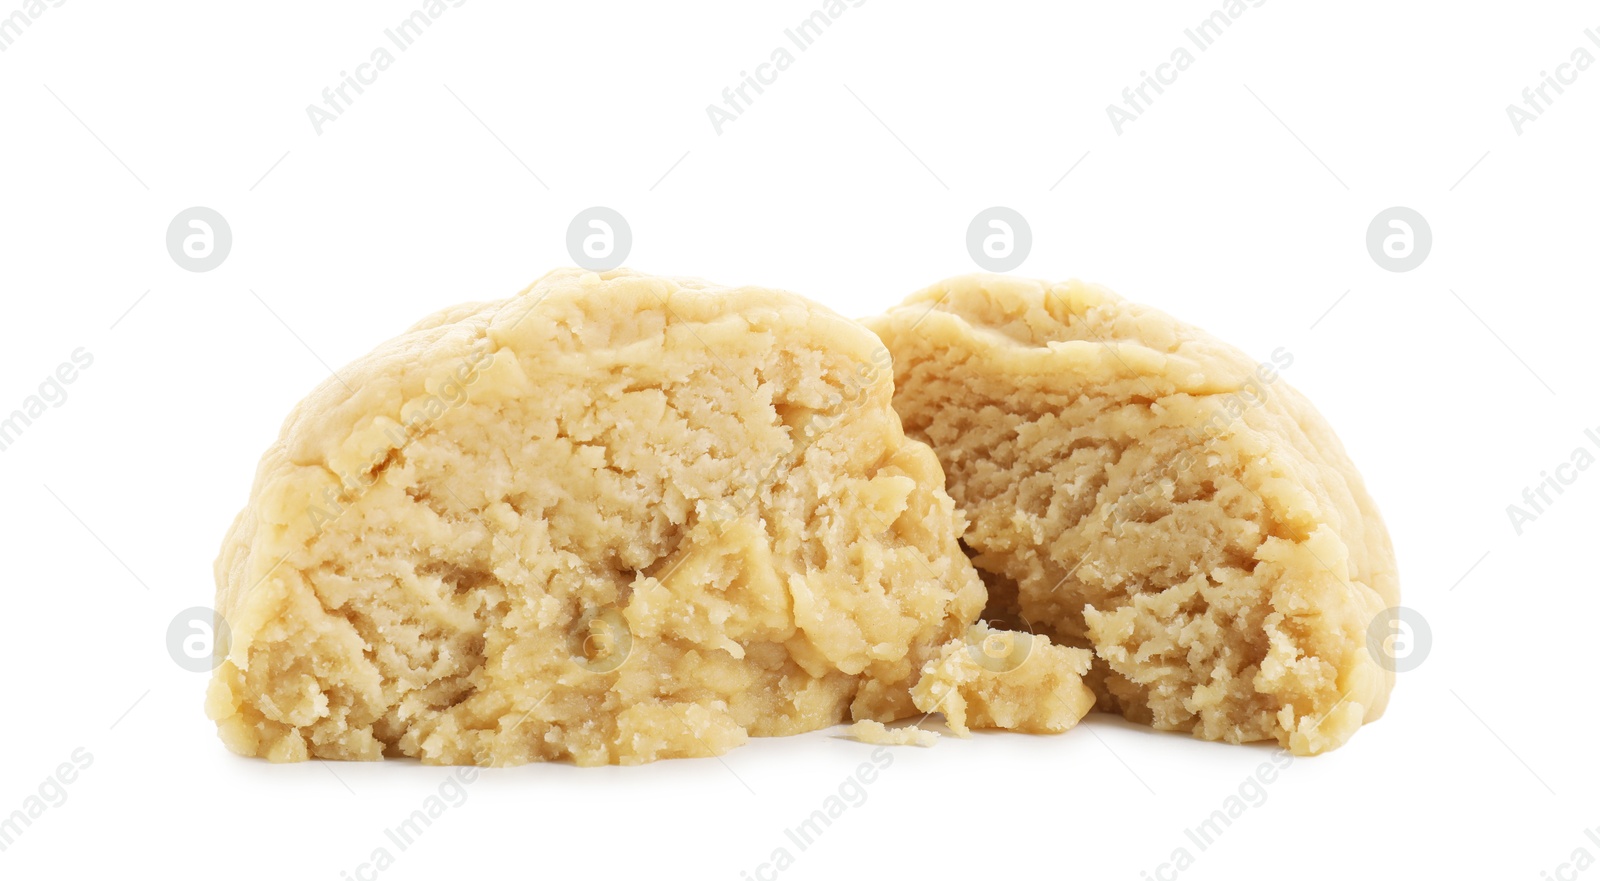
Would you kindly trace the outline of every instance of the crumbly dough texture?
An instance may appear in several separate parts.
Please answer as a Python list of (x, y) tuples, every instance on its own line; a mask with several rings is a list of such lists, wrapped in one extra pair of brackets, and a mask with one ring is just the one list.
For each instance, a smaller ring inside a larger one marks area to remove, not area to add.
[(962, 527), (932, 451), (904, 435), (894, 410), (887, 352), (869, 331), (795, 295), (750, 287), (718, 288), (699, 281), (571, 270), (554, 272), (510, 300), (445, 309), (341, 372), (296, 408), (261, 463), (248, 506), (236, 519), (217, 562), (218, 604), (234, 639), (207, 692), (207, 711), (234, 752), (281, 761), (412, 756), (431, 763), (507, 764), (563, 759), (586, 765), (720, 754), (754, 736), (793, 734), (861, 718), (889, 722), (915, 713), (910, 691), (924, 665), (979, 617), (986, 592), (956, 541)]
[(866, 719), (855, 723), (844, 730), (845, 735), (866, 744), (932, 747), (940, 737), (937, 732), (912, 725), (891, 729), (877, 721)]
[(1031, 733), (1058, 733), (1074, 727), (1096, 704), (1095, 694), (1082, 680), (1092, 664), (1092, 653), (1085, 649), (1052, 645), (1046, 636), (990, 628), (981, 622), (968, 629), (963, 639), (950, 642), (924, 668), (912, 692), (913, 702), (925, 713), (940, 712), (955, 735), (967, 738), (972, 727), (1005, 729)]
[(948, 489), (970, 522), (964, 538), (990, 589), (990, 619), (1026, 621), (1065, 646), (1092, 647), (1098, 660), (1088, 679), (1104, 705), (1136, 721), (1230, 743), (1274, 739), (1298, 755), (1336, 747), (1383, 710), (1394, 679), (1366, 650), (1366, 630), (1377, 613), (1398, 603), (1398, 579), (1391, 543), (1380, 516), (1337, 438), (1310, 404), (1275, 373), (1203, 332), (1088, 284), (971, 275), (932, 286), (869, 323), (894, 354), (896, 405), (908, 434), (931, 444), (945, 469)]

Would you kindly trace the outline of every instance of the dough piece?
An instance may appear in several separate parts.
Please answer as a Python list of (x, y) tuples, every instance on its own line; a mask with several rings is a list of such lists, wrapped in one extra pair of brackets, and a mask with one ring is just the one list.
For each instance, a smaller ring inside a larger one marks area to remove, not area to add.
[(914, 725), (891, 729), (876, 721), (870, 720), (861, 720), (845, 729), (844, 734), (862, 743), (881, 745), (913, 745), (923, 747), (932, 747), (940, 737), (937, 732), (920, 728)]
[(992, 629), (981, 622), (968, 629), (964, 639), (945, 644), (937, 658), (928, 662), (911, 694), (918, 709), (926, 713), (940, 712), (957, 736), (970, 737), (970, 728), (997, 728), (1032, 733), (1058, 733), (1074, 727), (1096, 704), (1095, 694), (1081, 679), (1090, 669), (1093, 655), (1089, 650), (1052, 645), (1046, 636)]
[(948, 488), (971, 524), (964, 538), (991, 589), (990, 619), (1026, 620), (1066, 645), (1093, 646), (1099, 660), (1090, 678), (1104, 705), (1140, 722), (1231, 743), (1275, 739), (1298, 755), (1314, 754), (1337, 746), (1383, 710), (1394, 679), (1366, 650), (1366, 629), (1377, 614), (1398, 603), (1398, 579), (1390, 540), (1378, 512), (1336, 437), (1307, 401), (1276, 375), (1293, 357), (1280, 348), (1271, 364), (1257, 365), (1239, 351), (1157, 311), (1129, 303), (1100, 287), (972, 275), (937, 284), (869, 323), (894, 353), (897, 407), (908, 433), (931, 444), (945, 468)]
[(956, 542), (962, 528), (931, 450), (906, 438), (894, 413), (887, 351), (865, 328), (791, 294), (613, 272), (596, 273), (554, 272), (514, 298), (442, 311), (348, 368), (296, 408), (261, 463), (249, 504), (233, 525), (217, 563), (218, 607), (231, 626), (233, 645), (211, 684), (206, 707), (230, 749), (279, 761), (414, 756), (426, 762), (492, 765), (559, 759), (589, 765), (720, 754), (755, 736), (793, 734), (863, 718), (890, 720), (914, 713), (909, 691), (923, 665), (981, 611), (985, 590)]

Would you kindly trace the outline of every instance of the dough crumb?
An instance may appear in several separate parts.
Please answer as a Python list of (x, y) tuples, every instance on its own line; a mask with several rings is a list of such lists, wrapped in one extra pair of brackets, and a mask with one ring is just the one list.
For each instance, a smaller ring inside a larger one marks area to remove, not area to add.
[(598, 274), (563, 269), (508, 300), (446, 309), (342, 371), (291, 413), (217, 562), (218, 603), (233, 638), (208, 692), (207, 709), (229, 749), (274, 761), (414, 759), (437, 764), (505, 765), (548, 760), (600, 765), (719, 755), (756, 737), (790, 735), (866, 718), (890, 721), (915, 715), (910, 692), (922, 667), (981, 614), (986, 592), (958, 544), (960, 522), (932, 450), (905, 437), (893, 408), (890, 354), (868, 330), (792, 293), (614, 271)]
[[(894, 355), (896, 409), (909, 436), (928, 442), (942, 461), (948, 490), (968, 522), (962, 538), (989, 589), (988, 620), (1027, 621), (1060, 644), (1093, 647), (1096, 665), (1088, 678), (1102, 706), (1138, 723), (1233, 743), (1274, 740), (1301, 756), (1335, 748), (1383, 711), (1395, 677), (1367, 647), (1367, 631), (1377, 616), (1400, 601), (1394, 549), (1377, 509), (1336, 436), (1312, 405), (1282, 378), (1295, 353), (1281, 346), (1263, 363), (1189, 325), (1093, 285), (973, 274), (934, 285), (869, 323)], [(936, 673), (964, 683), (972, 665), (946, 658)]]
[(869, 744), (929, 747), (933, 746), (940, 736), (937, 732), (912, 726), (890, 729), (881, 723), (873, 720), (861, 720), (843, 730), (846, 735), (860, 742)]
[(1083, 681), (1094, 657), (1089, 650), (1052, 645), (1047, 637), (1031, 633), (993, 629), (981, 621), (967, 630), (963, 638), (942, 646), (939, 656), (926, 664), (911, 694), (916, 707), (925, 713), (942, 712), (949, 727), (960, 737), (970, 736), (970, 728), (996, 728), (1032, 733), (1058, 733), (1074, 727), (1096, 704), (1095, 694)]

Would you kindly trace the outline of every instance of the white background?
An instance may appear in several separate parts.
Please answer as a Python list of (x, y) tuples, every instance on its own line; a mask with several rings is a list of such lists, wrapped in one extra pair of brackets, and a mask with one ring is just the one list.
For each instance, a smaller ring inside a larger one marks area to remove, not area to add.
[[(1179, 845), (1195, 857), (1179, 878), (1305, 877), (1600, 877), (1562, 868), (1595, 825), (1595, 534), (1600, 468), (1589, 469), (1519, 536), (1505, 510), (1600, 427), (1594, 373), (1600, 67), (1587, 71), (1518, 135), (1504, 110), (1600, 28), (1593, 4), (1267, 3), (1250, 8), (1138, 119), (1116, 134), (1105, 112), (1219, 3), (921, 3), (875, 0), (851, 8), (720, 136), (705, 113), (817, 3), (490, 4), (453, 6), (320, 136), (305, 112), (419, 3), (72, 3), (46, 9), (0, 56), (0, 416), (11, 411), (80, 346), (95, 361), (0, 459), (4, 547), (0, 817), (18, 808), (80, 746), (94, 762), (0, 857), (0, 878), (82, 877), (147, 865), (170, 877), (347, 878), (451, 771), (405, 763), (277, 766), (228, 754), (201, 709), (206, 676), (178, 668), (164, 636), (175, 613), (213, 600), (212, 559), (283, 416), (316, 383), (422, 316), (450, 303), (508, 296), (568, 258), (564, 229), (580, 208), (606, 204), (631, 221), (634, 269), (787, 288), (860, 316), (942, 277), (972, 269), (964, 231), (977, 210), (1005, 204), (1030, 219), (1035, 247), (1019, 273), (1096, 280), (1208, 329), (1261, 359), (1285, 345), (1296, 358), (1285, 374), (1336, 426), (1387, 517), (1401, 561), (1403, 601), (1432, 625), (1431, 654), (1400, 680), (1388, 715), (1332, 754), (1295, 761), (1215, 844), (1201, 852), (1183, 835), (1220, 806), (1273, 750), (1201, 742), (1094, 715), (1064, 736), (987, 735), (898, 750), (867, 796), (801, 853), (782, 834), (816, 809), (874, 748), (825, 733), (755, 743), (719, 758), (597, 770), (550, 764), (489, 772), (380, 877), (745, 877), (785, 844), (797, 859), (782, 878), (862, 877), (857, 864), (1029, 877), (1154, 878)], [(233, 252), (214, 272), (187, 273), (166, 254), (167, 223), (194, 204), (216, 208), (232, 225)], [(1367, 223), (1391, 205), (1415, 207), (1432, 225), (1433, 251), (1416, 271), (1389, 273), (1366, 253)]]

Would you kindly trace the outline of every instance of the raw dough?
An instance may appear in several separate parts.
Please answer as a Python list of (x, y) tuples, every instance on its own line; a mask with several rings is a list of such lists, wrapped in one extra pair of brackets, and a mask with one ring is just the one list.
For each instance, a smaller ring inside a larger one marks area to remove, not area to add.
[(1027, 621), (1066, 645), (1092, 647), (1099, 658), (1090, 679), (1104, 706), (1146, 724), (1234, 743), (1274, 738), (1298, 755), (1336, 747), (1383, 710), (1394, 679), (1367, 651), (1365, 633), (1376, 614), (1398, 603), (1398, 579), (1390, 540), (1376, 508), (1334, 434), (1307, 401), (1276, 375), (1293, 357), (1281, 349), (1272, 365), (1261, 365), (1202, 332), (1094, 286), (972, 275), (930, 287), (870, 324), (894, 354), (897, 406), (908, 434), (930, 443), (945, 468), (948, 489), (971, 523), (964, 537), (991, 590), (990, 618)]
[(1093, 656), (1089, 650), (1052, 645), (1046, 636), (992, 629), (981, 622), (968, 629), (964, 639), (952, 641), (941, 649), (939, 657), (927, 664), (911, 694), (918, 709), (926, 713), (941, 712), (952, 731), (962, 737), (970, 736), (970, 727), (1006, 729), (1032, 733), (1058, 733), (1074, 727), (1095, 705), (1095, 695), (1081, 678), (1089, 671)]
[(937, 732), (921, 728), (915, 725), (891, 729), (874, 720), (861, 720), (846, 728), (844, 733), (862, 743), (881, 745), (913, 745), (923, 747), (932, 747), (937, 741), (939, 736)]
[(887, 352), (869, 331), (791, 294), (613, 272), (598, 274), (556, 271), (509, 301), (456, 306), (422, 322), (322, 385), (291, 414), (260, 466), (249, 504), (235, 522), (216, 565), (219, 610), (232, 627), (232, 646), (211, 684), (206, 707), (230, 749), (279, 761), (415, 756), (426, 762), (494, 765), (558, 758), (586, 765), (720, 754), (756, 736), (793, 734), (856, 719), (893, 720), (915, 714), (910, 690), (923, 666), (978, 618), (986, 593), (956, 541), (961, 527), (932, 451), (905, 437), (892, 407)]

